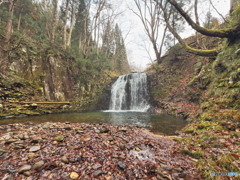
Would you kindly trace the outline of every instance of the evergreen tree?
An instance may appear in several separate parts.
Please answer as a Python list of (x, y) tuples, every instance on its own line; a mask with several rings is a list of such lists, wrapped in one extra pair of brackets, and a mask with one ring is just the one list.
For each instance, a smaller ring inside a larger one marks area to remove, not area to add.
[(114, 59), (114, 66), (117, 71), (121, 73), (126, 73), (130, 71), (129, 65), (128, 63), (126, 50), (121, 30), (119, 28), (118, 24), (116, 24), (115, 29), (115, 51), (113, 59)]

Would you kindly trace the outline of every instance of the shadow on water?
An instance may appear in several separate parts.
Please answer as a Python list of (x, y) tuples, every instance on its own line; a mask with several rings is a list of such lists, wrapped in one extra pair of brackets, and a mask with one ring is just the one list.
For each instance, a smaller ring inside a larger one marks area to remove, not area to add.
[(104, 123), (116, 125), (126, 125), (139, 126), (147, 129), (154, 133), (159, 134), (170, 135), (174, 135), (175, 132), (181, 130), (187, 123), (183, 118), (162, 114), (157, 114), (142, 112), (89, 112), (85, 113), (73, 113), (53, 114), (29, 117), (25, 118), (21, 118), (7, 119), (0, 120), (0, 125), (8, 124), (21, 123), (34, 122), (32, 123), (55, 122), (62, 122), (83, 123)]

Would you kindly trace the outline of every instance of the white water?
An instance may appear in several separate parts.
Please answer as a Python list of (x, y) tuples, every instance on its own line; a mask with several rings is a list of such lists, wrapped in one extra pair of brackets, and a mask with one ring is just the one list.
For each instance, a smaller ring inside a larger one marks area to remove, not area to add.
[(150, 106), (149, 102), (149, 98), (147, 82), (147, 75), (144, 73), (134, 73), (125, 75), (119, 77), (116, 82), (112, 85), (111, 92), (111, 99), (110, 104), (109, 111), (136, 111), (145, 112), (149, 110)]

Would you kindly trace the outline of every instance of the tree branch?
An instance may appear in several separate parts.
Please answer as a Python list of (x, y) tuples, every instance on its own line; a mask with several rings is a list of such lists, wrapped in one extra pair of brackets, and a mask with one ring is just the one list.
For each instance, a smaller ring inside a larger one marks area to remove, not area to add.
[(207, 36), (215, 37), (226, 38), (230, 38), (236, 34), (238, 32), (234, 29), (227, 28), (225, 29), (207, 29), (202, 27), (193, 21), (189, 15), (181, 8), (175, 0), (167, 0), (170, 4), (176, 8), (176, 9), (183, 17), (188, 23), (191, 27), (200, 33)]
[(175, 37), (184, 48), (189, 52), (193, 54), (195, 54), (201, 56), (208, 56), (206, 57), (216, 56), (218, 53), (219, 52), (215, 49), (211, 50), (207, 50), (197, 49), (191, 47), (186, 44), (185, 42), (178, 34), (170, 24), (168, 18), (167, 12), (166, 11), (160, 3), (160, 7), (164, 13), (164, 17), (166, 24), (166, 25), (169, 30)]

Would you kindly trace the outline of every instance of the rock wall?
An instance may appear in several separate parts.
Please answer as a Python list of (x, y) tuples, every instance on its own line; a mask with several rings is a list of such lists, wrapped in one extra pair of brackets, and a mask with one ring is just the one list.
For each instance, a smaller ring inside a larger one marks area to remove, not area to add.
[[(0, 103), (3, 107), (0, 116), (6, 117), (11, 116), (20, 116), (68, 111), (86, 111), (100, 109), (107, 109), (108, 107), (109, 100), (107, 100), (109, 94), (107, 92), (108, 86), (112, 81), (112, 73), (101, 69), (85, 69), (87, 68), (67, 53), (62, 51), (56, 47), (43, 47), (43, 44), (38, 44), (32, 40), (26, 41), (25, 39), (10, 55), (10, 70), (9, 74), (0, 76)], [(34, 109), (20, 103), (25, 102), (55, 102), (70, 101), (71, 106), (67, 105), (54, 104), (40, 105)]]

